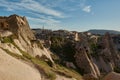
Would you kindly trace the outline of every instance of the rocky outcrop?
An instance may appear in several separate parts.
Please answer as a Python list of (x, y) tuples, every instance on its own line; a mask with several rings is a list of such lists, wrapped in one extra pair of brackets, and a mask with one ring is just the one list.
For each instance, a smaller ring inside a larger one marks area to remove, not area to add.
[(102, 40), (98, 42), (99, 44), (98, 45), (102, 47), (100, 49), (99, 47), (99, 52), (97, 52), (98, 56), (97, 59), (93, 59), (94, 63), (96, 63), (101, 72), (105, 72), (108, 73), (112, 71), (114, 71), (115, 68), (119, 68), (120, 66), (120, 58), (117, 48), (116, 49), (114, 42), (113, 44), (113, 40), (109, 33), (107, 33), (101, 38)]
[[(106, 48), (104, 49), (103, 53), (107, 59), (112, 63), (112, 65), (116, 66), (116, 67), (120, 67), (120, 56), (119, 57), (118, 50), (116, 49), (115, 44), (113, 43), (113, 40), (109, 33), (108, 33), (105, 34), (104, 38), (103, 38), (103, 45)], [(107, 50), (106, 49), (107, 49)], [(105, 50), (106, 50), (106, 51)]]
[(81, 34), (81, 39), (80, 41), (76, 43), (76, 53), (74, 57), (75, 57), (75, 61), (77, 66), (80, 70), (85, 76), (85, 78), (86, 80), (89, 78), (86, 78), (91, 76), (91, 78), (97, 78), (103, 73), (108, 73), (112, 71), (117, 68), (117, 70), (120, 66), (120, 57), (116, 47), (115, 46), (113, 42), (113, 40), (109, 33), (104, 34), (106, 35), (96, 38), (98, 39), (94, 39), (88, 38), (88, 37), (84, 35), (83, 37)]
[[(14, 14), (15, 15), (12, 15), (8, 17), (0, 17), (0, 34), (2, 38), (7, 37), (14, 39), (12, 40), (17, 46), (18, 47), (23, 51), (26, 52), (35, 57), (35, 56), (39, 55), (40, 56), (44, 55), (50, 60), (53, 62), (49, 52), (45, 49), (39, 41), (37, 41), (34, 35), (31, 30), (27, 21), (26, 17), (22, 17)], [(18, 53), (18, 51), (17, 51), (13, 53)], [(12, 46), (16, 47), (15, 45)], [(10, 48), (9, 45), (8, 48)], [(3, 43), (2, 45), (4, 45)], [(13, 51), (15, 51), (14, 49)]]
[[(50, 79), (58, 80), (62, 79), (69, 80), (77, 80), (75, 79), (83, 80), (81, 76), (75, 72), (68, 69), (61, 67), (58, 63), (56, 67), (51, 57), (52, 52), (47, 48), (44, 47), (42, 43), (41, 45), (41, 40), (37, 40), (31, 30), (27, 21), (25, 17), (21, 17), (17, 15), (12, 15), (8, 17), (0, 17), (0, 65), (1, 63), (0, 70), (0, 80), (52, 80)], [(66, 64), (71, 67), (73, 67), (75, 66), (71, 63)]]
[[(111, 71), (118, 70), (120, 69), (120, 56), (117, 48), (114, 44), (113, 40), (110, 34), (108, 33), (107, 32), (104, 36), (94, 35), (86, 35), (83, 33), (77, 33), (76, 36), (76, 40), (75, 40), (68, 38), (63, 39), (58, 37), (58, 41), (56, 37), (55, 39), (57, 40), (50, 41), (50, 39), (49, 39), (45, 41), (46, 45), (41, 44), (41, 40), (36, 39), (30, 28), (26, 18), (25, 17), (21, 17), (17, 15), (12, 15), (8, 17), (0, 17), (0, 65), (1, 63), (0, 70), (0, 79), (9, 80), (21, 80), (19, 79), (26, 80), (41, 80), (41, 76), (44, 78), (49, 79), (46, 77), (50, 77), (48, 75), (43, 68), (44, 67), (46, 68), (45, 64), (41, 69), (40, 63), (38, 60), (46, 61), (48, 69), (48, 72), (53, 72), (52, 76), (51, 74), (49, 75), (55, 78), (54, 72), (56, 74), (56, 80), (62, 79), (71, 80), (75, 79), (71, 72), (70, 73), (68, 79), (67, 77), (68, 73), (65, 78), (64, 74), (67, 74), (63, 71), (67, 72), (65, 70), (61, 71), (57, 70), (57, 66), (54, 66), (54, 68), (53, 68), (49, 66), (53, 66), (54, 63), (54, 62), (51, 57), (52, 52), (49, 49), (50, 45), (54, 44), (55, 45), (53, 50), (57, 50), (54, 52), (59, 54), (57, 55), (62, 59), (58, 60), (56, 59), (56, 63), (61, 63), (67, 67), (72, 69), (79, 70), (79, 72), (83, 74), (85, 80), (93, 79), (99, 79), (102, 73), (110, 73)], [(32, 66), (23, 62), (25, 60), (24, 59), (29, 62), (37, 68), (39, 68), (37, 70)], [(13, 73), (17, 73), (14, 76)], [(28, 77), (28, 72), (30, 77)], [(44, 45), (45, 46), (47, 47), (45, 49)], [(42, 76), (41, 72), (42, 73), (44, 74)], [(15, 68), (12, 66), (16, 66)], [(105, 78), (105, 80), (109, 79)], [(13, 58), (16, 57), (17, 59)], [(116, 80), (119, 79), (118, 77)], [(59, 74), (56, 73), (59, 72)], [(7, 66), (9, 65), (10, 67)], [(26, 70), (28, 69), (29, 71)], [(38, 70), (39, 70), (39, 74), (38, 71)], [(50, 38), (50, 34), (49, 37)]]
[[(44, 55), (47, 59), (49, 61), (52, 63), (53, 63), (53, 61), (50, 55), (51, 53), (45, 48), (44, 48), (42, 44), (37, 40), (36, 39), (30, 28), (26, 18), (25, 17), (21, 17), (17, 15), (12, 15), (8, 17), (0, 17), (0, 65), (1, 63), (0, 70), (0, 80), (41, 80), (41, 73), (36, 69), (34, 68), (36, 67), (35, 64), (32, 62), (27, 62), (34, 65), (35, 67), (31, 67), (31, 65), (29, 65), (21, 61), (22, 60), (24, 61), (24, 59), (30, 61), (29, 59), (31, 55), (31, 58), (36, 58), (34, 57), (38, 56), (40, 57)], [(19, 60), (20, 58), (21, 60)], [(16, 58), (18, 59), (15, 59)]]
[(84, 74), (86, 80), (88, 79), (88, 78), (86, 79), (86, 77), (90, 76), (88, 77), (93, 79), (97, 79), (100, 75), (100, 72), (97, 66), (91, 59), (92, 58), (89, 54), (89, 46), (88, 48), (85, 44), (84, 46), (82, 41), (82, 43), (77, 43), (76, 46), (77, 51), (74, 57), (75, 57), (75, 61), (77, 65), (78, 68), (80, 68), (81, 72)]

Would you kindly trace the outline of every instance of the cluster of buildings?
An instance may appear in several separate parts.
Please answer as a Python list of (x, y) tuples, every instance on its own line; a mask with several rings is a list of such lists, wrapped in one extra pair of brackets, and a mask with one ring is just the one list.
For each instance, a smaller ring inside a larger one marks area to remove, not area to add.
[(71, 40), (75, 41), (79, 41), (79, 33), (75, 31), (59, 30), (54, 31), (47, 29), (33, 29), (33, 32), (38, 40), (39, 38), (41, 42), (46, 48), (49, 48), (51, 44), (50, 38), (53, 37), (62, 37), (62, 38)]
[(59, 30), (53, 31), (52, 30), (44, 29), (33, 29), (33, 31), (37, 39), (45, 40), (49, 40), (51, 36), (52, 37), (61, 37), (66, 38), (72, 40), (78, 41), (79, 39), (79, 35), (78, 37), (79, 33), (75, 31)]

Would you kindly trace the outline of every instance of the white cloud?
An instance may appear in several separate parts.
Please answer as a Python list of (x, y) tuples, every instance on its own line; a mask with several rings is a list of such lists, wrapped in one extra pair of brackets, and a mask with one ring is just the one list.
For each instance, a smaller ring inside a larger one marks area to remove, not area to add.
[(51, 17), (46, 17), (45, 19), (44, 15), (41, 19), (41, 17), (39, 18), (31, 17), (27, 16), (27, 18), (29, 21), (31, 25), (31, 27), (37, 27), (34, 25), (38, 25), (38, 26), (42, 24), (49, 26), (53, 25), (57, 25), (61, 22), (58, 20), (54, 19)]
[(33, 28), (42, 28), (43, 24), (45, 27), (45, 28), (50, 29), (58, 29), (58, 26), (60, 29), (61, 25), (60, 27), (60, 21), (54, 19), (50, 17), (46, 19), (44, 18), (37, 18), (31, 17), (27, 17), (27, 18), (30, 22), (30, 26)]
[(62, 12), (55, 10), (46, 6), (41, 4), (38, 2), (34, 0), (23, 0), (20, 2), (12, 2), (4, 0), (0, 0), (0, 6), (5, 7), (8, 11), (11, 10), (24, 10), (29, 11), (27, 10), (37, 13), (42, 13), (48, 15), (55, 16), (53, 17), (63, 18), (64, 17)]
[(38, 2), (34, 0), (22, 0), (19, 2), (15, 2), (4, 0), (0, 0), (0, 6), (5, 8), (7, 11), (11, 11), (15, 12), (19, 11), (25, 13), (24, 15), (25, 15), (30, 23), (31, 27), (36, 27), (38, 24), (38, 26), (43, 24), (46, 25), (50, 26), (52, 25), (57, 26), (60, 22), (61, 21), (57, 19), (62, 18), (64, 18), (63, 13), (61, 12), (48, 7), (45, 5), (44, 6)]
[(35, 12), (42, 13), (49, 15), (50, 15), (61, 18), (62, 16), (63, 18), (63, 14), (62, 13), (58, 11), (47, 7), (42, 5), (39, 3), (35, 1), (31, 0), (28, 0), (24, 1), (17, 5), (23, 6), (22, 7)]
[(88, 4), (87, 3), (88, 0), (80, 0), (81, 2), (82, 3), (78, 4), (78, 8), (79, 6), (81, 10), (88, 13), (92, 12), (92, 5)]
[(7, 8), (7, 11), (13, 11), (13, 9), (11, 8)]
[(92, 12), (91, 11), (91, 6), (89, 4), (88, 6), (84, 6), (82, 10), (88, 13)]

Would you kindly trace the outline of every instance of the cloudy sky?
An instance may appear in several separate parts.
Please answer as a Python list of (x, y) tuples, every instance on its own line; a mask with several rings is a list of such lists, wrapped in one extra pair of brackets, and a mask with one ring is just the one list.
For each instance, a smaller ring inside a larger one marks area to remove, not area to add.
[(70, 30), (85, 31), (91, 29), (106, 29), (119, 30), (120, 32), (120, 0), (0, 0), (0, 16), (8, 16), (12, 14), (17, 14), (22, 16), (26, 16), (28, 20), (31, 27), (32, 28), (42, 28), (43, 24), (45, 28), (50, 29), (65, 29)]

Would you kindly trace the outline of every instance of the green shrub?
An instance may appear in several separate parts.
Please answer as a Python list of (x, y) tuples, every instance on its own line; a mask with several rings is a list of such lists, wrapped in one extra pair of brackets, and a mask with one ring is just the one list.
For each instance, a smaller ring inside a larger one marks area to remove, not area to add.
[(120, 68), (116, 67), (114, 69), (115, 72), (120, 73)]
[(53, 52), (57, 53), (61, 53), (63, 44), (64, 42), (64, 38), (62, 37), (51, 37), (51, 47), (50, 48)]
[[(69, 40), (62, 37), (51, 37), (51, 45), (50, 49), (54, 52), (57, 54), (55, 55), (60, 55), (58, 56), (65, 60), (70, 61), (74, 61), (74, 57), (73, 57), (76, 52), (74, 47), (73, 44), (72, 46), (73, 42)], [(61, 56), (62, 55), (64, 56)]]
[(3, 43), (13, 43), (13, 39), (10, 37), (3, 37), (1, 41)]
[(47, 77), (51, 79), (49, 80), (55, 80), (56, 78), (56, 74), (52, 72), (48, 72), (47, 76), (49, 76)]
[(65, 55), (65, 59), (68, 61), (70, 61), (74, 62), (74, 56), (76, 52), (76, 51), (73, 45), (71, 44), (74, 44), (70, 41), (67, 41), (63, 46), (63, 54)]
[(90, 45), (91, 52), (91, 56), (96, 57), (98, 57), (98, 49), (99, 49), (97, 44), (94, 44), (94, 43)]

